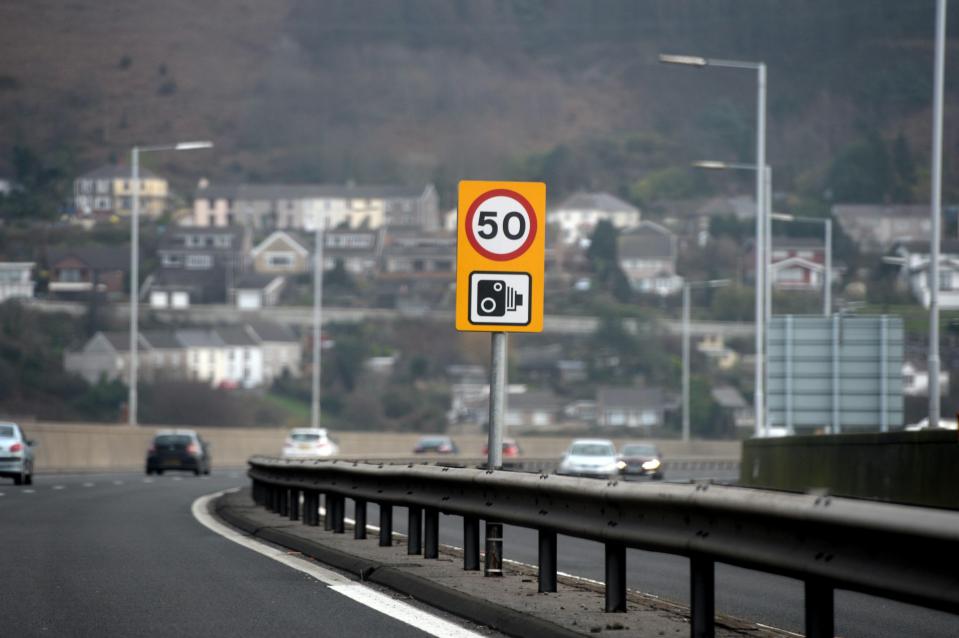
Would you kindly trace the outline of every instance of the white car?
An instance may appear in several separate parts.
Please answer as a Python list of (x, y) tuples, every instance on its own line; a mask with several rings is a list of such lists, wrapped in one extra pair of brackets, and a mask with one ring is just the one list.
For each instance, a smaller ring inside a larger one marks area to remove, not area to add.
[(326, 429), (320, 428), (295, 428), (290, 431), (284, 443), (282, 457), (295, 459), (310, 458), (320, 458), (333, 456), (339, 453), (339, 449), (336, 443), (329, 437)]
[[(917, 431), (930, 429), (929, 422), (929, 418), (926, 417), (916, 423), (905, 426), (905, 431)], [(956, 430), (957, 428), (957, 419), (939, 419), (939, 429)]]
[(26, 438), (23, 432), (17, 424), (10, 422), (0, 422), (0, 477), (13, 478), (15, 485), (32, 484), (34, 465), (34, 442)]
[(556, 474), (588, 477), (605, 478), (615, 477), (619, 474), (622, 462), (618, 457), (613, 442), (607, 439), (580, 439), (574, 440), (563, 456)]

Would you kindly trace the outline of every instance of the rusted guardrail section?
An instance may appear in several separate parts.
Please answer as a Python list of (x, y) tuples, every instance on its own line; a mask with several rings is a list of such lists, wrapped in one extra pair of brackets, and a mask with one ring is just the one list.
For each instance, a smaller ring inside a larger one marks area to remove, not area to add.
[(437, 557), (439, 513), (464, 517), (464, 569), (479, 569), (480, 520), (539, 530), (539, 592), (556, 591), (556, 535), (568, 535), (605, 543), (606, 612), (626, 610), (626, 548), (639, 548), (690, 557), (692, 636), (713, 636), (716, 561), (801, 579), (805, 582), (806, 633), (812, 637), (833, 637), (835, 589), (848, 589), (953, 612), (959, 609), (959, 513), (822, 496), (789, 494), (706, 484), (628, 483), (515, 472), (414, 464), (399, 465), (336, 461), (296, 461), (256, 457), (249, 460), (254, 500), (270, 510), (318, 526), (320, 497), (326, 498), (326, 528), (343, 533), (346, 498), (355, 501), (355, 538), (365, 538), (367, 502), (380, 505), (380, 545), (391, 545), (393, 506), (407, 507), (410, 515), (409, 551), (419, 553), (421, 537), (426, 558)]

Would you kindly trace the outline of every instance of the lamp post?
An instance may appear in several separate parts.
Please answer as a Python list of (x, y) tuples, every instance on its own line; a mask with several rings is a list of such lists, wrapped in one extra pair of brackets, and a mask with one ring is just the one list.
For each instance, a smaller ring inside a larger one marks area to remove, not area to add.
[(943, 101), (945, 36), (946, 26), (946, 0), (937, 0), (936, 10), (933, 114), (932, 162), (931, 177), (931, 216), (932, 232), (930, 252), (929, 286), (930, 292), (930, 321), (928, 367), (929, 371), (929, 427), (938, 427), (940, 419), (940, 385), (939, 381), (940, 367), (939, 340), (939, 267), (941, 224), (942, 141), (943, 119)]
[(719, 279), (694, 282), (685, 282), (683, 288), (682, 335), (682, 400), (683, 404), (682, 413), (682, 438), (684, 443), (690, 441), (690, 416), (689, 412), (690, 390), (690, 292), (691, 288), (713, 288), (725, 286), (730, 283), (728, 279)]
[(757, 62), (719, 59), (685, 55), (661, 54), (659, 58), (660, 62), (701, 68), (714, 67), (738, 69), (755, 71), (757, 75), (757, 113), (756, 170), (756, 277), (756, 292), (755, 315), (756, 330), (755, 341), (756, 345), (755, 394), (754, 399), (756, 436), (763, 434), (764, 424), (764, 385), (762, 360), (764, 356), (764, 326), (768, 308), (763, 304), (764, 278), (765, 227), (763, 217), (766, 182), (765, 170), (767, 166), (766, 157), (766, 68), (765, 62)]
[(832, 255), (832, 220), (829, 218), (821, 218), (798, 216), (788, 214), (772, 213), (769, 217), (779, 221), (809, 223), (822, 223), (824, 227), (824, 241), (825, 245), (824, 268), (824, 277), (823, 314), (827, 317), (831, 315)]
[(311, 426), (318, 429), (321, 423), (320, 402), (320, 380), (321, 368), (320, 364), (322, 332), (321, 328), (322, 318), (322, 283), (324, 267), (323, 262), (323, 247), (324, 235), (318, 210), (315, 217), (314, 241), (315, 245), (314, 256), (314, 289), (313, 312), (313, 356), (312, 379), (311, 408)]
[(757, 176), (761, 176), (763, 188), (762, 207), (757, 201), (756, 216), (756, 255), (755, 264), (756, 270), (755, 293), (756, 333), (755, 390), (754, 401), (756, 423), (755, 428), (755, 435), (760, 436), (764, 433), (765, 425), (764, 378), (765, 327), (769, 322), (771, 314), (771, 283), (770, 279), (771, 261), (771, 242), (770, 223), (772, 192), (772, 169), (767, 165), (764, 171), (759, 171), (756, 164), (719, 161), (698, 161), (693, 163), (693, 167), (712, 170), (743, 170), (756, 172)]
[(186, 151), (212, 148), (212, 142), (204, 141), (193, 141), (166, 145), (134, 146), (131, 151), (131, 186), (132, 190), (131, 215), (131, 256), (130, 279), (130, 365), (128, 377), (128, 424), (132, 426), (138, 425), (138, 309), (139, 287), (139, 216), (140, 194), (139, 159), (141, 153), (164, 151)]

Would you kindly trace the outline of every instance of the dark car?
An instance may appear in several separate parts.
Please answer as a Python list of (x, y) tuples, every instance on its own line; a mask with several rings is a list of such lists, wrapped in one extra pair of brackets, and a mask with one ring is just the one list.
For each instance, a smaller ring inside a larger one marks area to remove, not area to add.
[(628, 443), (622, 447), (619, 465), (622, 478), (639, 477), (648, 477), (654, 480), (663, 480), (663, 470), (662, 457), (655, 445), (647, 443)]
[[(518, 444), (514, 439), (507, 438), (502, 441), (502, 458), (517, 458), (522, 455), (522, 451)], [(488, 444), (484, 444), (482, 450), (482, 454), (484, 457), (488, 455)]]
[(211, 460), (209, 445), (193, 430), (177, 429), (179, 430), (165, 430), (157, 432), (147, 453), (146, 466), (146, 475), (161, 474), (167, 470), (192, 471), (195, 475), (210, 474)]
[(413, 451), (417, 454), (425, 453), (446, 454), (458, 454), (458, 449), (454, 441), (449, 436), (427, 436), (421, 438), (416, 444)]

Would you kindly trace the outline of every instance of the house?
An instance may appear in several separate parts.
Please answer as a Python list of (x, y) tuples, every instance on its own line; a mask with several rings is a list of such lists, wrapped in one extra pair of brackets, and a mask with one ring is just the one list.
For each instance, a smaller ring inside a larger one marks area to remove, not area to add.
[(239, 310), (257, 310), (267, 307), (277, 305), (285, 283), (285, 278), (281, 276), (268, 274), (246, 273), (238, 277), (230, 290), (230, 298)]
[(182, 343), (178, 340), (175, 332), (171, 330), (147, 330), (141, 332), (141, 342), (145, 344), (146, 350), (141, 355), (141, 366), (144, 361), (153, 373), (147, 377), (151, 380), (176, 380), (188, 378), (186, 351)]
[[(912, 294), (925, 308), (929, 308), (931, 301), (929, 287), (930, 254), (928, 242), (903, 242), (895, 246), (894, 253), (901, 263), (899, 275), (900, 284), (908, 288)], [(952, 310), (959, 309), (959, 240), (951, 239), (942, 241), (940, 247), (938, 304), (942, 310)]]
[(0, 304), (9, 299), (26, 298), (33, 298), (35, 283), (32, 273), (35, 265), (33, 262), (0, 262)]
[(252, 268), (256, 273), (265, 274), (298, 274), (308, 272), (312, 270), (311, 242), (305, 241), (303, 237), (291, 231), (284, 231), (276, 230), (252, 249), (251, 256)]
[(563, 243), (572, 244), (582, 244), (583, 240), (588, 240), (598, 222), (604, 220), (608, 221), (618, 228), (632, 228), (639, 224), (641, 216), (640, 209), (608, 193), (602, 192), (595, 193), (579, 192), (569, 197), (556, 207), (548, 212), (549, 223), (558, 225)]
[(323, 228), (332, 228), (344, 225), (353, 228), (365, 227), (369, 228), (414, 229), (420, 231), (433, 231), (439, 226), (438, 197), (432, 183), (421, 187), (393, 186), (327, 185), (242, 184), (214, 186), (202, 180), (195, 194), (191, 224), (198, 227), (225, 226), (236, 224), (259, 230), (290, 229), (312, 231), (319, 225)]
[(507, 427), (516, 428), (547, 428), (554, 427), (559, 424), (562, 414), (563, 400), (551, 391), (539, 390), (534, 390), (521, 393), (513, 394), (508, 397), (504, 417), (504, 421)]
[(683, 279), (676, 274), (677, 246), (676, 236), (664, 226), (648, 221), (642, 221), (635, 228), (622, 232), (617, 239), (618, 259), (619, 265), (633, 289), (642, 293), (664, 296), (672, 295), (682, 289)]
[[(74, 179), (74, 205), (77, 215), (104, 218), (114, 215), (125, 216), (131, 215), (133, 190), (130, 168), (114, 165), (105, 165)], [(158, 218), (167, 210), (169, 195), (169, 186), (167, 180), (142, 167), (139, 172), (140, 214), (149, 218)]]
[(225, 384), (248, 389), (262, 385), (264, 381), (263, 370), (263, 350), (258, 339), (254, 335), (246, 326), (229, 326), (217, 328), (216, 333), (223, 342), (226, 353), (226, 364), (227, 368)]
[[(81, 349), (64, 353), (64, 368), (66, 372), (77, 374), (89, 383), (94, 384), (102, 380), (110, 381), (119, 379), (124, 381), (129, 373), (130, 359), (130, 332), (96, 332)], [(148, 347), (142, 336), (137, 349), (145, 352)]]
[(300, 337), (288, 327), (281, 324), (265, 321), (252, 321), (247, 324), (249, 333), (260, 345), (262, 350), (264, 383), (269, 383), (280, 376), (287, 375), (299, 378), (302, 374), (302, 345)]
[(249, 234), (241, 227), (208, 228), (175, 227), (161, 237), (158, 249), (159, 267), (145, 289), (150, 291), (151, 306), (162, 307), (164, 295), (154, 296), (154, 292), (165, 292), (169, 307), (182, 307), (198, 303), (224, 303), (239, 277), (245, 272), (247, 257), (250, 251)]
[(711, 396), (716, 403), (725, 413), (736, 429), (750, 431), (754, 428), (755, 420), (755, 413), (752, 407), (745, 400), (739, 391), (734, 386), (721, 386), (711, 389)]
[[(771, 283), (776, 289), (814, 291), (822, 290), (825, 274), (825, 247), (817, 238), (773, 237), (770, 261)], [(749, 262), (755, 268), (753, 259)]]
[(73, 247), (65, 246), (51, 248), (47, 255), (50, 273), (49, 292), (66, 297), (87, 294), (95, 288), (97, 292), (109, 294), (122, 294), (125, 289), (125, 279), (130, 263), (130, 246), (91, 245)]
[[(903, 394), (909, 396), (928, 396), (929, 392), (929, 375), (928, 366), (923, 362), (907, 360), (903, 362), (902, 369), (902, 374)], [(950, 380), (950, 373), (948, 369), (940, 370), (939, 381), (940, 390), (943, 394), (947, 394)]]
[(884, 252), (890, 249), (895, 243), (903, 241), (929, 241), (931, 237), (931, 217), (929, 205), (841, 204), (837, 204), (832, 207), (832, 216), (847, 235), (865, 252)]
[(348, 272), (354, 275), (371, 275), (378, 271), (385, 235), (383, 229), (348, 229), (338, 228), (323, 232), (323, 249), (324, 269), (330, 270), (340, 265)]
[(177, 339), (185, 348), (185, 359), (188, 378), (195, 381), (206, 382), (215, 387), (221, 387), (225, 381), (227, 386), (232, 385), (229, 373), (226, 344), (215, 330), (189, 329), (175, 331)]
[(739, 356), (737, 352), (726, 345), (724, 337), (719, 333), (704, 335), (702, 339), (698, 341), (696, 347), (697, 351), (703, 354), (718, 366), (721, 370), (729, 370), (735, 367), (739, 361)]
[(596, 407), (597, 413), (597, 425), (604, 427), (627, 427), (631, 428), (642, 427), (647, 429), (663, 426), (666, 407), (666, 403), (663, 391), (659, 388), (649, 387), (640, 384), (632, 387), (602, 386), (597, 391)]

